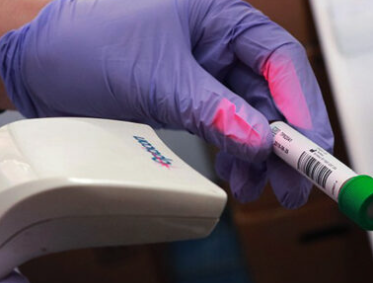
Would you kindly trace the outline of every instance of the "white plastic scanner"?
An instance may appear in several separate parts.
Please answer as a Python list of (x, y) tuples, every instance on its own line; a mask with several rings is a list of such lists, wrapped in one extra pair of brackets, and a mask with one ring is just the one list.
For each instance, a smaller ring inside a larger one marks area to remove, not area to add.
[(85, 118), (50, 118), (19, 121), (0, 128), (0, 277), (4, 276), (15, 267), (33, 258), (50, 253), (88, 247), (111, 246), (170, 241), (197, 238), (207, 236), (215, 226), (218, 221), (226, 202), (226, 193), (190, 167), (174, 154), (156, 135), (150, 127), (140, 124), (109, 120)]

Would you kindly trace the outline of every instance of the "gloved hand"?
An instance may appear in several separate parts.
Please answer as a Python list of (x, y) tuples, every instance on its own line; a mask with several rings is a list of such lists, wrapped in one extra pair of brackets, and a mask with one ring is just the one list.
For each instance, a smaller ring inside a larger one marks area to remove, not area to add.
[(219, 147), (221, 151), (217, 161), (217, 171), (224, 179), (229, 180), (234, 195), (243, 202), (259, 197), (268, 175), (277, 198), (285, 207), (296, 208), (306, 202), (311, 186), (304, 178), (274, 157), (270, 157), (272, 141), (268, 120), (284, 120), (302, 131), (313, 140), (328, 150), (333, 146), (333, 136), (320, 91), (304, 50), (292, 36), (253, 7), (239, 0), (55, 0), (45, 8), (34, 21), (20, 29), (9, 33), (0, 40), (1, 73), (11, 99), (21, 113), (28, 117), (65, 116), (83, 116), (135, 121), (149, 124), (153, 126), (186, 129)]

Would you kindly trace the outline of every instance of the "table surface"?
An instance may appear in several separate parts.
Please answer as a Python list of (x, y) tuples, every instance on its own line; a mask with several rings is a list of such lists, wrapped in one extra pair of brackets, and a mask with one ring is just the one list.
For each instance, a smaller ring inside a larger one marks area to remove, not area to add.
[[(373, 175), (373, 151), (370, 147), (373, 143), (373, 95), (373, 1), (369, 0), (310, 0), (313, 13), (331, 84), (334, 99), (347, 148), (347, 152), (353, 168), (358, 174), (364, 174)], [(369, 233), (370, 242), (373, 248), (373, 233)]]

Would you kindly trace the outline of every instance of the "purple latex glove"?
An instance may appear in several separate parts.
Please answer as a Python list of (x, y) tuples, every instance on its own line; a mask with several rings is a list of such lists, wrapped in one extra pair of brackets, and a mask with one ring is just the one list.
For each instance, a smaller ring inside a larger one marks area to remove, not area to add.
[(27, 117), (68, 116), (86, 116), (143, 122), (155, 126), (186, 129), (222, 149), (217, 162), (217, 171), (224, 179), (229, 180), (234, 195), (242, 201), (252, 200), (258, 197), (268, 177), (279, 200), (285, 207), (294, 208), (306, 202), (311, 186), (309, 182), (274, 157), (270, 157), (272, 141), (268, 120), (284, 120), (301, 130), (312, 139), (328, 150), (333, 146), (333, 136), (321, 94), (303, 48), (291, 35), (248, 4), (239, 0), (78, 0), (56, 0), (46, 7), (34, 21), (20, 29), (7, 34), (0, 40), (1, 74), (11, 99), (17, 108)]

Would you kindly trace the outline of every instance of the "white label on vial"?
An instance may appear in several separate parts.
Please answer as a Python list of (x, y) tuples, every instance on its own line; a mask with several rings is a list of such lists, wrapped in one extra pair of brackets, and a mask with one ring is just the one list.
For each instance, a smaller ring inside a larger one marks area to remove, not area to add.
[(273, 147), (274, 153), (299, 172), (305, 176), (310, 180), (318, 187), (333, 199), (338, 202), (338, 196), (342, 185), (349, 179), (357, 175), (356, 173), (319, 146), (283, 122), (273, 122), (271, 126), (273, 137)]

